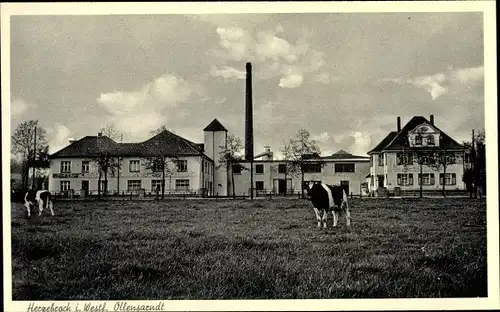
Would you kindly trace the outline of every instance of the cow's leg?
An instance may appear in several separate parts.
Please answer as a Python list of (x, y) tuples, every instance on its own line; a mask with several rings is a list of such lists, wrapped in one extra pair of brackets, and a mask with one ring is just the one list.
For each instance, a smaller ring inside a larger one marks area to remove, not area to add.
[(326, 209), (324, 210), (323, 211), (322, 221), (323, 223), (323, 228), (326, 228), (327, 226), (327, 215), (328, 213)]
[(318, 227), (321, 227), (321, 220), (319, 212), (317, 208), (315, 207), (314, 206), (314, 211), (317, 219), (318, 225)]
[(49, 202), (49, 206), (51, 213), (51, 215), (54, 216), (53, 205), (53, 204), (52, 200), (49, 200), (48, 204)]
[(332, 210), (333, 220), (333, 227), (336, 227), (337, 226), (338, 218), (339, 218), (338, 213), (336, 210)]
[(351, 218), (349, 209), (348, 204), (347, 202), (344, 202), (344, 213), (346, 218), (346, 222), (347, 226), (350, 226), (351, 224)]
[(27, 209), (28, 218), (29, 218), (31, 217), (30, 206), (31, 205), (30, 202), (26, 201), (25, 202), (24, 204)]
[(41, 216), (43, 209), (43, 200), (40, 199), (38, 202), (39, 209), (39, 213), (38, 216)]

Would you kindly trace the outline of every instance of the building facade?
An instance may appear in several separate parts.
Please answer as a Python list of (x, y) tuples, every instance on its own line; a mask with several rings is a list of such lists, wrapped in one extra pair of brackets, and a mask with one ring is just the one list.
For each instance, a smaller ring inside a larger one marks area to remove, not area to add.
[(370, 172), (367, 178), (370, 192), (374, 194), (386, 191), (392, 192), (397, 189), (403, 191), (419, 191), (421, 182), (423, 191), (441, 191), (444, 183), (447, 190), (465, 190), (466, 186), (462, 181), (462, 176), (466, 167), (465, 154), (465, 148), (437, 127), (434, 122), (434, 116), (430, 115), (430, 121), (421, 116), (415, 116), (401, 129), (401, 118), (397, 117), (397, 131), (390, 132), (375, 148), (368, 152), (370, 156)]

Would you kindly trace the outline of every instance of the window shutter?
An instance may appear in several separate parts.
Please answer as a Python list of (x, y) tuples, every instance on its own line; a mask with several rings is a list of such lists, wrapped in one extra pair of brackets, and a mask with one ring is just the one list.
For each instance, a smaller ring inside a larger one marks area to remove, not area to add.
[(421, 185), (422, 183), (422, 176), (419, 172), (418, 177), (418, 185)]
[(444, 183), (444, 176), (441, 172), (439, 175), (440, 183), (440, 185), (443, 185)]
[(413, 185), (413, 173), (410, 173), (408, 174), (409, 178), (409, 185)]
[(397, 176), (397, 184), (400, 185), (401, 185), (401, 174), (398, 173)]
[(455, 185), (456, 183), (456, 175), (454, 172), (452, 175), (452, 185)]
[(401, 165), (401, 157), (400, 153), (397, 153), (397, 165)]
[(434, 173), (431, 173), (430, 178), (430, 184), (433, 185), (435, 184), (435, 180)]

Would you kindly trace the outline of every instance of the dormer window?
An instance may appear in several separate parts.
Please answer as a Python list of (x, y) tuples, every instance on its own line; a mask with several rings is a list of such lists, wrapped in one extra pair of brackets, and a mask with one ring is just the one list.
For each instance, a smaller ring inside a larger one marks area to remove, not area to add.
[(415, 138), (415, 145), (422, 145), (422, 136), (419, 134), (417, 134)]
[(426, 139), (427, 139), (427, 145), (434, 146), (435, 144), (434, 136), (432, 135), (428, 135)]

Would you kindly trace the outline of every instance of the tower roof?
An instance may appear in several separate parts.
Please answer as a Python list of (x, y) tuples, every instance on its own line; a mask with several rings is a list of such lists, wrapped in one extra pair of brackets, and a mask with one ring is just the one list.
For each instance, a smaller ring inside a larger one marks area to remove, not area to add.
[(227, 132), (228, 130), (215, 118), (208, 126), (203, 129), (203, 131), (223, 131)]

